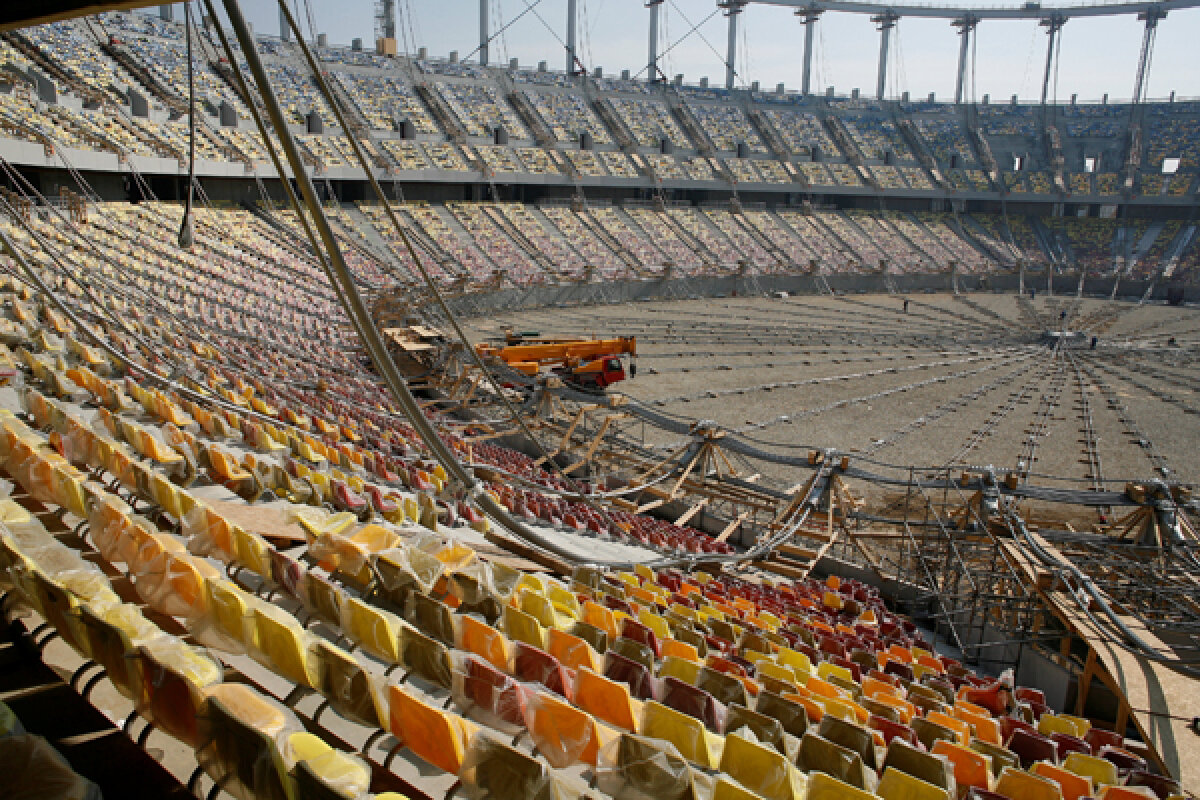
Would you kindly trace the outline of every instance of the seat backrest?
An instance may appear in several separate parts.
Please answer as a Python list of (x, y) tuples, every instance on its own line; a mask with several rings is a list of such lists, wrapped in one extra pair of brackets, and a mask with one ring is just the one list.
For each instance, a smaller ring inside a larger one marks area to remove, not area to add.
[(465, 757), (461, 778), (464, 786), (492, 800), (525, 800), (539, 797), (549, 778), (547, 767), (537, 759), (487, 735), (479, 735), (474, 738)]
[(534, 692), (527, 697), (526, 716), (529, 732), (538, 751), (552, 766), (561, 768), (581, 763), (596, 765), (600, 746), (599, 731), (595, 721), (589, 714), (573, 706), (557, 695), (547, 692)]
[(285, 712), (248, 687), (238, 684), (228, 684), (209, 698), (200, 727), (200, 752), (207, 771), (228, 791), (238, 797), (250, 797), (263, 800), (291, 800), (294, 790), (291, 785), (291, 777), (284, 772), (275, 745), (275, 738), (287, 725)]
[(636, 732), (638, 712), (634, 707), (628, 685), (609, 679), (586, 668), (582, 668), (577, 672), (574, 690), (574, 701), (577, 706), (595, 717), (616, 727), (631, 732)]
[(455, 690), (464, 706), (476, 706), (507, 725), (521, 728), (525, 727), (526, 692), (512, 677), (496, 669), (484, 660), (476, 656), (467, 656), (462, 663), (461, 683), (456, 683)]
[(403, 663), (415, 674), (444, 689), (452, 689), (452, 668), (449, 650), (445, 644), (413, 628), (406, 628), (403, 635)]
[(669, 708), (697, 719), (702, 724), (712, 730), (717, 731), (719, 725), (716, 701), (707, 691), (669, 676), (663, 680), (661, 699), (662, 704)]
[(381, 727), (387, 722), (381, 718), (373, 693), (369, 673), (350, 653), (322, 639), (318, 639), (313, 650), (317, 666), (318, 690), (329, 702), (334, 711), (345, 718), (372, 728)]
[(342, 607), (342, 626), (347, 636), (366, 651), (389, 664), (401, 663), (404, 644), (404, 626), (399, 617), (384, 610), (370, 605), (355, 597), (347, 597)]
[(461, 769), (471, 726), (457, 716), (425, 704), (400, 686), (392, 684), (388, 689), (390, 731), (421, 759), (446, 772), (457, 774)]
[(206, 699), (205, 689), (221, 681), (221, 668), (215, 661), (178, 641), (168, 642), (157, 640), (138, 647), (137, 663), (140, 671), (142, 695), (137, 702), (137, 711), (157, 727), (193, 748), (199, 747), (198, 717)]
[(643, 708), (642, 731), (645, 736), (670, 742), (685, 759), (714, 770), (718, 766), (714, 748), (703, 723), (694, 717), (683, 713), (655, 701), (648, 701)]
[(517, 642), (514, 649), (513, 670), (516, 677), (521, 680), (535, 682), (564, 697), (569, 699), (574, 686), (571, 678), (556, 658), (543, 650), (523, 642)]
[(316, 688), (318, 684), (318, 671), (315, 652), (315, 637), (305, 629), (287, 612), (272, 605), (263, 603), (256, 606), (252, 612), (256, 633), (250, 653), (252, 657), (293, 683), (310, 688)]

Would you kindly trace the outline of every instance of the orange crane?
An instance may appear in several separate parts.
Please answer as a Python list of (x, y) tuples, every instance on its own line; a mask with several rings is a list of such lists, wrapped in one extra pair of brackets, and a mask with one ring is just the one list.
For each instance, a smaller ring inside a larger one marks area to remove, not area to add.
[[(503, 347), (482, 342), (475, 347), (483, 358), (497, 357), (510, 367), (526, 375), (535, 376), (545, 370), (559, 375), (567, 381), (588, 389), (601, 389), (627, 378), (622, 356), (636, 357), (636, 337), (621, 337), (606, 339), (572, 339), (532, 338), (506, 331), (506, 343)], [(636, 374), (636, 365), (631, 362), (629, 376)]]

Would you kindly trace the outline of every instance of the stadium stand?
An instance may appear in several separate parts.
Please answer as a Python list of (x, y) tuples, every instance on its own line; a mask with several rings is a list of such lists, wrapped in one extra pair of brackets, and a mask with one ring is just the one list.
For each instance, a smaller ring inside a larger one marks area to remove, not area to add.
[[(458, 494), (371, 369), (293, 214), (248, 207), (196, 208), (194, 244), (178, 246), (179, 206), (92, 200), (69, 226), (53, 212), (0, 217), (4, 233), (27, 246), (37, 238), (67, 248), (104, 295), (96, 299), (59, 273), (47, 246), (29, 247), (36, 271), (78, 309), (113, 311), (122, 325), (105, 327), (118, 359), (17, 279), (11, 257), (0, 255), (0, 363), (20, 410), (0, 409), (0, 464), (13, 482), (0, 484), (0, 578), (11, 606), (102, 669), (130, 713), (193, 755), (201, 776), (238, 797), (403, 799), (377, 783), (397, 762), (443, 794), (458, 782), (469, 796), (494, 798), (721, 798), (1128, 798), (1177, 794), (1180, 786), (1150, 771), (1131, 740), (1049, 707), (1040, 691), (984, 677), (937, 649), (913, 623), (887, 607), (877, 590), (853, 579), (746, 578), (732, 572), (580, 568), (557, 577), (498, 552), (472, 499)], [(954, 189), (993, 193), (958, 120), (934, 105), (834, 99), (813, 112), (770, 107), (760, 113), (790, 152), (770, 152), (748, 115), (720, 89), (679, 91), (720, 157), (698, 155), (658, 88), (607, 78), (595, 82), (636, 141), (624, 151), (571, 148), (584, 130), (603, 148), (620, 139), (568, 77), (539, 70), (510, 73), (560, 148), (538, 147), (487, 67), (431, 59), (414, 63), (470, 136), (486, 140), (502, 126), (516, 143), (452, 143), (394, 59), (323, 47), (321, 56), (374, 135), (364, 137), (373, 165), (438, 174), (429, 198), (392, 206), (443, 288), (520, 288), (573, 281), (787, 271), (838, 272), (991, 272), (1004, 252), (1042, 264), (1044, 231), (1088, 274), (1112, 271), (1119, 221), (1109, 218), (986, 213), (995, 204), (933, 212), (910, 193), (939, 191), (889, 114), (907, 113)], [(29, 32), (29, 41), (78, 84), (105, 97), (98, 108), (40, 100), (19, 77), (0, 85), (0, 153), (32, 145), (135, 158), (181, 158), (187, 125), (161, 107), (134, 117), (119, 90), (133, 79), (72, 21)], [(480, 471), (483, 492), (532, 525), (653, 556), (729, 554), (733, 546), (696, 528), (629, 511), (602, 514), (570, 496), (557, 473), (430, 404), (427, 412), (445, 445)], [(357, 284), (376, 293), (409, 279), (410, 256), (380, 205), (328, 203)], [(295, 125), (317, 110), (327, 131), (297, 134), (316, 174), (356, 169), (348, 131), (338, 130), (288, 44), (260, 39), (274, 86)], [(141, 43), (134, 57), (172, 93), (180, 92), (180, 26), (141, 15), (105, 14), (103, 25)], [(205, 162), (264, 161), (263, 144), (240, 111), (234, 128), (206, 120), (198, 154)], [(1026, 107), (984, 107), (987, 137), (1035, 137), (1036, 122)], [(910, 162), (868, 165), (879, 193), (836, 148), (821, 115), (837, 115), (866, 159)], [(603, 200), (576, 195), (541, 204), (512, 177), (603, 186)], [(1144, 201), (1169, 203), (1193, 189), (1192, 172), (1140, 175)], [(1121, 115), (1064, 112), (1071, 138), (1105, 137)], [(1058, 199), (1050, 172), (1039, 167), (1001, 179), (1016, 192)], [(264, 536), (240, 519), (281, 503), (295, 537)], [(1149, 143), (1147, 164), (1169, 157), (1193, 121), (1161, 116), (1162, 144)], [(1070, 193), (1120, 193), (1118, 173), (1068, 173)], [(1184, 223), (1168, 219), (1134, 273), (1152, 275)], [(180, 361), (166, 384), (139, 364), (149, 343)], [(201, 64), (203, 94), (237, 106), (225, 77)], [(733, 204), (686, 193), (729, 191), (729, 177), (759, 193)], [(328, 714), (358, 739), (335, 747), (321, 735)], [(1200, 258), (1196, 244), (1178, 261), (1177, 275), (1195, 277)], [(28, 70), (26, 56), (5, 41), (0, 60)], [(639, 164), (679, 194), (653, 195)], [(1151, 224), (1139, 216), (1122, 236), (1137, 243)], [(408, 120), (422, 140), (394, 139)], [(0, 705), (0, 736), (16, 728)], [(635, 194), (605, 180), (641, 181)], [(659, 153), (662, 138), (684, 153)], [(907, 194), (912, 206), (880, 204)], [(825, 201), (848, 195), (847, 211)], [(740, 142), (755, 158), (734, 158)]]

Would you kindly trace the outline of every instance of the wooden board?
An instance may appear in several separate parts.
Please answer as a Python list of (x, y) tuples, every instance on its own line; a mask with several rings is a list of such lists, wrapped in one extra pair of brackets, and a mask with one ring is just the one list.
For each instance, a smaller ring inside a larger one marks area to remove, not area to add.
[(286, 522), (288, 507), (279, 503), (250, 505), (241, 500), (227, 500), (204, 498), (203, 502), (209, 505), (218, 513), (233, 523), (249, 531), (260, 533), (265, 537), (300, 543), (305, 541), (304, 531), (298, 524)]
[[(1088, 616), (1082, 613), (1069, 595), (1061, 592), (1051, 592), (1046, 595), (1059, 615), (1066, 620), (1074, 632), (1087, 641), (1110, 680), (1110, 687), (1124, 695), (1131, 709), (1131, 715), (1144, 740), (1158, 756), (1168, 772), (1180, 780), (1184, 789), (1194, 793), (1200, 792), (1200, 736), (1190, 729), (1191, 720), (1200, 716), (1200, 681), (1187, 677), (1165, 666), (1137, 656), (1109, 638)], [(1130, 617), (1121, 617), (1122, 621), (1150, 646), (1167, 651), (1167, 647), (1138, 621)]]
[[(1180, 781), (1184, 789), (1194, 794), (1200, 793), (1200, 736), (1190, 729), (1191, 720), (1200, 716), (1200, 681), (1187, 677), (1165, 666), (1135, 655), (1098, 627), (1069, 594), (1039, 587), (1047, 582), (1038, 566), (1026, 559), (1014, 543), (1006, 543), (1006, 550), (1029, 584), (1036, 586), (1052, 612), (1062, 620), (1073, 633), (1088, 643), (1098, 662), (1101, 680), (1128, 703), (1135, 726), (1164, 769)], [(1122, 621), (1148, 645), (1165, 653), (1170, 649), (1134, 618), (1122, 616)], [(1054, 547), (1043, 539), (1040, 543), (1049, 549)]]

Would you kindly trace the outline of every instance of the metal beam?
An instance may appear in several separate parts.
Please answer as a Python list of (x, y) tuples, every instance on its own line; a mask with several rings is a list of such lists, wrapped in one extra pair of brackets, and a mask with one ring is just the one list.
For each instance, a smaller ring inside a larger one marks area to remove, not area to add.
[(872, 17), (871, 21), (876, 23), (881, 34), (877, 76), (876, 99), (880, 100), (884, 99), (887, 71), (887, 63), (891, 30), (895, 27), (898, 17), (894, 12), (886, 11), (878, 15)]
[(290, 42), (291, 40), (290, 30), (285, 16), (282, 10), (278, 13), (280, 30), (279, 34), (281, 41)]
[(664, 0), (647, 0), (646, 5), (649, 9), (650, 13), (648, 45), (647, 77), (650, 82), (657, 82), (659, 78), (658, 57), (658, 27), (660, 7)]
[(956, 19), (968, 13), (976, 15), (981, 19), (1017, 19), (1040, 20), (1050, 15), (1059, 15), (1066, 18), (1130, 15), (1141, 14), (1153, 9), (1176, 10), (1200, 7), (1200, 0), (1167, 0), (1160, 2), (1100, 3), (1092, 5), (1050, 7), (1032, 3), (1008, 7), (984, 8), (971, 8), (949, 5), (937, 5), (923, 6), (869, 2), (857, 2), (853, 0), (745, 0), (754, 3), (799, 9), (865, 14), (875, 16), (890, 12), (899, 17), (914, 17)]
[(823, 11), (813, 7), (794, 13), (801, 18), (801, 24), (805, 26), (802, 83), (802, 95), (806, 96), (810, 94), (811, 84), (811, 70), (813, 55), (813, 43), (815, 24)]
[(106, 11), (124, 11), (160, 5), (160, 3), (141, 0), (116, 1), (112, 0), (95, 0), (91, 2), (74, 0), (6, 0), (0, 6), (0, 32), (38, 25), (65, 19), (96, 14)]
[(490, 33), (489, 10), (489, 0), (480, 0), (479, 7), (479, 46), (478, 51), (479, 59), (479, 63), (484, 66), (488, 65), (489, 61), (489, 45)]

